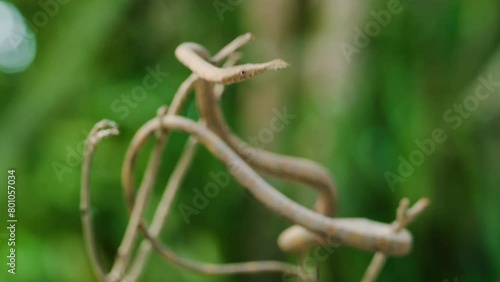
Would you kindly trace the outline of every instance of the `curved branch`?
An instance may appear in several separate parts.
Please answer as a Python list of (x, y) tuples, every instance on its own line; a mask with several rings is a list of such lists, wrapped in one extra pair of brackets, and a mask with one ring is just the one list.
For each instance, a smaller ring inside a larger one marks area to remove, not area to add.
[(80, 200), (80, 206), (82, 225), (87, 253), (90, 258), (92, 268), (96, 274), (99, 281), (107, 281), (106, 273), (102, 266), (102, 263), (99, 257), (95, 241), (94, 225), (90, 213), (90, 201), (91, 196), (90, 187), (90, 171), (92, 162), (97, 144), (104, 138), (113, 135), (118, 135), (118, 131), (116, 123), (106, 120), (102, 120), (93, 127), (88, 136), (85, 143), (85, 150), (82, 168), (81, 193)]
[(264, 261), (240, 263), (216, 264), (195, 262), (191, 260), (179, 257), (169, 249), (161, 244), (161, 242), (157, 240), (155, 236), (146, 231), (144, 235), (163, 258), (181, 267), (200, 273), (207, 275), (224, 275), (247, 274), (256, 274), (270, 272), (276, 272), (300, 277), (304, 282), (308, 278), (302, 273), (298, 267), (290, 264), (277, 261)]
[(144, 142), (157, 127), (163, 126), (173, 130), (180, 130), (192, 135), (229, 168), (229, 172), (261, 202), (271, 210), (296, 224), (303, 226), (311, 231), (332, 238), (338, 243), (373, 252), (379, 251), (389, 255), (403, 255), (409, 252), (411, 248), (412, 240), (410, 233), (404, 229), (397, 233), (391, 233), (391, 225), (364, 219), (333, 219), (314, 212), (296, 203), (280, 193), (257, 174), (248, 164), (214, 133), (199, 124), (187, 119), (176, 116), (164, 116), (161, 122), (157, 119), (153, 119), (140, 128), (134, 137), (132, 143), (139, 146), (133, 146), (130, 159), (135, 159)]

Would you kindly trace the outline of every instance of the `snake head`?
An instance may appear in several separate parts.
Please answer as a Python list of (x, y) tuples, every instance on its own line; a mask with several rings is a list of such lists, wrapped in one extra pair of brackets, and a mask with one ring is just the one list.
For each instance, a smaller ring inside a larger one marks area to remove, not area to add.
[(222, 79), (222, 84), (230, 84), (247, 80), (251, 78), (261, 74), (269, 70), (277, 70), (282, 69), (288, 67), (288, 63), (280, 59), (276, 59), (265, 63), (255, 64), (247, 64), (226, 68), (224, 70), (225, 74)]

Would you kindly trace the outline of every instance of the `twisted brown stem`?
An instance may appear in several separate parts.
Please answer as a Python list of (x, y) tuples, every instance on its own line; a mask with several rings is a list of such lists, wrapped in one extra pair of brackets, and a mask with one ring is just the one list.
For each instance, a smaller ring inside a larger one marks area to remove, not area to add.
[(397, 233), (391, 233), (391, 225), (363, 219), (332, 219), (312, 211), (294, 202), (283, 195), (263, 179), (237, 154), (215, 134), (203, 126), (185, 118), (168, 115), (162, 118), (162, 122), (156, 119), (150, 121), (140, 128), (134, 137), (132, 143), (137, 144), (130, 153), (133, 160), (147, 138), (159, 125), (171, 129), (183, 131), (193, 136), (228, 167), (231, 174), (260, 201), (271, 210), (294, 223), (302, 226), (316, 233), (321, 234), (326, 237), (334, 238), (338, 243), (373, 252), (380, 251), (389, 255), (403, 255), (409, 252), (411, 245), (411, 234), (404, 229)]

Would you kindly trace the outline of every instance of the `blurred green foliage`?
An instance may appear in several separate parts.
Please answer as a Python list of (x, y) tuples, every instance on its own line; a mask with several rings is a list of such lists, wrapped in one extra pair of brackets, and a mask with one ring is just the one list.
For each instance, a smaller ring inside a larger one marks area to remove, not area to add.
[[(474, 93), (478, 76), (500, 78), (500, 4), (496, 1), (413, 1), (358, 54), (352, 57), (355, 72), (344, 95), (337, 96), (350, 101), (339, 108), (327, 99), (320, 106), (310, 98), (321, 91), (312, 76), (301, 67), (316, 68), (308, 60), (304, 45), (319, 32), (326, 39), (334, 37), (318, 18), (328, 1), (290, 1), (293, 8), (281, 12), (290, 13), (293, 21), (286, 38), (291, 38), (281, 51), (292, 64), (292, 70), (267, 75), (279, 81), (277, 88), (288, 86), (286, 106), (299, 117), (266, 148), (292, 155), (311, 156), (310, 152), (324, 152), (320, 161), (331, 170), (337, 181), (340, 197), (339, 216), (366, 217), (387, 222), (392, 221), (399, 199), (429, 197), (433, 205), (411, 228), (415, 241), (413, 253), (405, 257), (389, 259), (379, 281), (453, 281), (500, 281), (500, 240), (500, 189), (500, 91), (496, 91), (453, 131), (442, 114)], [(68, 1), (43, 27), (37, 29), (38, 55), (32, 67), (20, 74), (0, 74), (0, 186), (5, 192), (7, 167), (17, 170), (17, 249), (18, 263), (16, 276), (6, 274), (6, 231), (0, 231), (1, 281), (95, 281), (84, 250), (79, 214), (80, 148), (85, 135), (97, 121), (106, 118), (119, 122), (121, 134), (102, 143), (97, 152), (92, 175), (94, 215), (102, 254), (109, 266), (123, 234), (127, 220), (119, 179), (123, 155), (134, 132), (146, 121), (153, 118), (158, 107), (169, 103), (176, 89), (190, 72), (174, 58), (174, 50), (181, 42), (196, 41), (214, 52), (238, 35), (249, 31), (258, 36), (266, 31), (248, 23), (254, 10), (244, 3), (226, 11), (221, 20), (212, 1), (122, 0), (98, 1)], [(295, 260), (280, 252), (276, 244), (277, 235), (289, 224), (266, 210), (233, 180), (188, 226), (176, 208), (161, 239), (184, 256), (210, 262), (230, 262), (271, 259)], [(371, 258), (371, 254), (341, 246), (326, 261), (319, 264), (322, 281), (358, 281)], [(223, 277), (206, 277), (183, 270), (164, 262), (155, 254), (141, 281), (282, 281), (279, 275)], [(408, 178), (391, 190), (386, 178), (386, 171), (397, 172), (401, 156), (407, 158), (417, 147), (414, 141), (430, 138), (435, 128), (444, 128), (448, 137)], [(202, 188), (210, 180), (209, 173), (223, 171), (224, 167), (202, 147), (197, 156), (175, 204), (192, 203), (192, 188)], [(225, 113), (236, 132), (245, 133), (240, 125), (252, 123), (253, 116), (241, 116), (246, 98), (238, 93), (250, 89), (250, 82), (228, 87), (224, 100)], [(115, 106), (124, 106), (122, 96), (141, 84), (149, 69), (157, 67), (170, 74), (141, 101), (120, 112)], [(153, 204), (158, 202), (162, 188), (180, 153), (187, 136), (175, 134), (168, 147)], [(270, 179), (277, 188), (304, 204), (312, 204), (312, 193), (284, 182)], [(369, 11), (377, 11), (387, 6), (387, 1), (360, 2), (361, 26), (372, 19)], [(14, 2), (28, 20), (42, 9), (38, 2), (22, 0)], [(243, 50), (246, 62), (266, 61), (259, 48), (249, 46)], [(6, 222), (6, 193), (0, 192), (0, 222)], [(326, 118), (319, 114), (319, 106), (335, 111), (334, 117)], [(192, 100), (184, 114), (196, 119), (196, 108)], [(326, 133), (313, 135), (308, 130), (310, 123)], [(148, 155), (143, 153), (138, 171), (144, 167)], [(54, 167), (59, 165), (66, 167), (63, 173)], [(353, 26), (347, 28), (352, 41)], [(263, 26), (272, 18), (262, 18)], [(326, 95), (337, 95), (333, 89)]]

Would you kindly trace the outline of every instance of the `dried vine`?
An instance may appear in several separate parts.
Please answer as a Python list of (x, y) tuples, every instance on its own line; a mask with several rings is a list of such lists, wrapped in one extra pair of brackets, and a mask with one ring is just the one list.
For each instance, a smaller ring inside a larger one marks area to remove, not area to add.
[[(277, 261), (263, 261), (223, 264), (204, 263), (180, 257), (157, 238), (166, 224), (172, 204), (199, 144), (203, 145), (216, 157), (226, 165), (235, 179), (270, 210), (295, 224), (283, 232), (278, 239), (278, 245), (283, 251), (298, 255), (302, 262), (312, 246), (340, 244), (376, 253), (362, 280), (366, 282), (375, 280), (389, 255), (405, 255), (411, 250), (412, 238), (406, 226), (425, 210), (429, 200), (421, 199), (411, 209), (407, 199), (402, 200), (398, 209), (396, 221), (390, 225), (362, 218), (334, 218), (337, 198), (336, 187), (328, 171), (320, 165), (308, 160), (279, 155), (264, 151), (254, 154), (242, 149), (249, 146), (232, 132), (225, 121), (219, 102), (226, 85), (246, 80), (268, 71), (287, 67), (287, 63), (279, 59), (260, 64), (235, 65), (240, 58), (238, 49), (253, 39), (252, 34), (244, 34), (233, 41), (212, 57), (203, 46), (193, 43), (182, 43), (176, 50), (176, 57), (193, 72), (181, 85), (169, 107), (160, 107), (157, 116), (142, 126), (134, 136), (126, 153), (122, 170), (122, 185), (131, 216), (111, 270), (106, 272), (100, 260), (95, 242), (93, 222), (89, 213), (90, 205), (90, 169), (96, 145), (105, 137), (118, 134), (117, 125), (109, 121), (101, 121), (89, 133), (82, 173), (81, 198), (81, 214), (85, 240), (92, 267), (98, 279), (105, 282), (135, 281), (139, 278), (152, 250), (156, 251), (167, 261), (189, 270), (209, 275), (249, 274), (275, 272), (297, 277), (301, 281), (317, 281), (315, 271), (308, 270), (301, 266)], [(181, 158), (164, 189), (161, 200), (157, 207), (150, 227), (143, 218), (159, 171), (162, 154), (172, 130), (182, 131), (190, 135)], [(263, 179), (256, 171), (311, 187), (318, 191), (318, 198), (314, 211), (306, 208), (283, 195)], [(151, 137), (157, 137), (136, 196), (134, 169), (137, 158), (144, 144)], [(194, 88), (200, 113), (200, 122), (191, 121), (179, 115), (189, 95)], [(134, 257), (134, 246), (139, 236), (144, 237)], [(223, 67), (216, 66), (225, 60)]]

